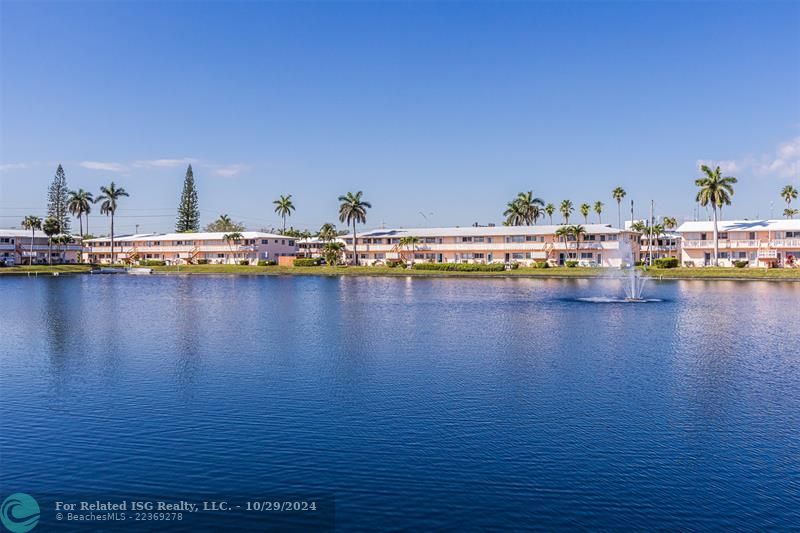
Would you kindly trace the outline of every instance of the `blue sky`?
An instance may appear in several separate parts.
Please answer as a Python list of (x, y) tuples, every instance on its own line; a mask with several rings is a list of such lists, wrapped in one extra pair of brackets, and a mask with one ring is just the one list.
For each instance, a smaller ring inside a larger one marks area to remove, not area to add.
[[(636, 202), (638, 216), (654, 198), (657, 214), (691, 218), (698, 160), (717, 161), (741, 179), (727, 216), (751, 217), (782, 214), (778, 189), (788, 183), (800, 184), (800, 3), (653, 2), (287, 3), (245, 2), (2, 2), (0, 6), (2, 79), (0, 127), (0, 227), (14, 227), (26, 213), (44, 213), (46, 189), (59, 162), (64, 165), (70, 187), (94, 190), (113, 179), (132, 194), (120, 207), (119, 231), (171, 230), (186, 164), (192, 161), (198, 184), (203, 224), (224, 212), (254, 228), (280, 225), (271, 203), (280, 194), (292, 194), (297, 208), (289, 224), (311, 229), (336, 218), (338, 195), (360, 189), (372, 204), (367, 226), (463, 225), (501, 221), (505, 203), (521, 190), (532, 190), (547, 201), (605, 202), (608, 222), (617, 218), (609, 191), (620, 184)], [(93, 230), (107, 230), (107, 222), (96, 215)]]

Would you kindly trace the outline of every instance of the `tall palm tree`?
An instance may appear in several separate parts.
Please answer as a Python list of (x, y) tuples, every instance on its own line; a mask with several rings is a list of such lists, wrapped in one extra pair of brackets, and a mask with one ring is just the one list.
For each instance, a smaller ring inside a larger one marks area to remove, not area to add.
[(800, 210), (795, 208), (785, 208), (783, 212), (784, 216), (789, 219), (793, 219), (794, 216), (799, 214)]
[(582, 203), (579, 209), (581, 213), (581, 214), (584, 218), (585, 223), (588, 224), (588, 216), (590, 212), (591, 208), (591, 206), (587, 203)]
[(677, 222), (676, 218), (668, 216), (664, 217), (663, 216), (662, 222), (663, 226), (667, 229), (673, 229), (677, 226)]
[(503, 214), (506, 218), (505, 225), (514, 226), (524, 225), (526, 221), (526, 214), (524, 206), (520, 203), (518, 198), (508, 202), (506, 209)]
[(787, 210), (791, 210), (791, 201), (798, 198), (798, 192), (796, 188), (791, 185), (786, 185), (781, 191), (781, 196), (787, 204)]
[(23, 228), (32, 232), (31, 236), (29, 264), (33, 265), (34, 253), (33, 248), (34, 246), (35, 230), (42, 230), (42, 219), (34, 215), (28, 215), (22, 220), (21, 224)]
[(713, 170), (706, 165), (702, 165), (701, 170), (704, 176), (695, 180), (695, 185), (700, 188), (696, 196), (696, 200), (703, 206), (711, 205), (714, 218), (713, 234), (714, 242), (714, 266), (718, 266), (719, 247), (718, 236), (718, 209), (723, 205), (731, 205), (731, 197), (734, 193), (733, 184), (737, 183), (737, 178), (732, 176), (722, 176), (720, 167), (718, 166)]
[(621, 203), (622, 199), (626, 196), (626, 191), (621, 187), (616, 187), (612, 192), (612, 198), (617, 202), (618, 206), (618, 228), (622, 229), (621, 218)]
[(601, 215), (603, 210), (604, 205), (602, 201), (597, 200), (594, 204), (594, 210), (598, 217), (598, 223), (602, 223)]
[(564, 218), (564, 224), (567, 225), (569, 224), (569, 217), (574, 210), (573, 203), (569, 200), (563, 200), (561, 203), (559, 208), (560, 212)]
[(410, 263), (413, 267), (415, 257), (414, 257), (417, 245), (420, 241), (418, 237), (414, 236), (408, 236), (400, 238), (398, 245), (405, 248), (410, 249)]
[(281, 195), (278, 200), (272, 202), (276, 205), (275, 212), (282, 216), (283, 220), (283, 231), (285, 234), (286, 228), (286, 217), (291, 215), (292, 211), (294, 211), (295, 207), (291, 200), (292, 196), (291, 194), (287, 196)]
[(339, 212), (339, 220), (353, 226), (353, 250), (356, 267), (359, 263), (357, 251), (356, 223), (366, 223), (366, 215), (367, 209), (372, 208), (371, 203), (362, 199), (363, 192), (359, 191), (354, 194), (351, 191), (337, 199), (340, 203)]
[(59, 232), (60, 228), (60, 224), (57, 218), (49, 217), (45, 219), (42, 225), (42, 230), (48, 238), (48, 264), (52, 265), (52, 245), (54, 238)]
[(555, 211), (555, 207), (553, 203), (548, 203), (544, 208), (544, 212), (548, 215), (551, 226), (553, 223), (552, 217)]
[(88, 234), (88, 216), (91, 211), (91, 205), (95, 202), (91, 192), (86, 191), (81, 188), (76, 191), (70, 191), (69, 193), (67, 206), (71, 214), (78, 218), (80, 227), (80, 236), (84, 238), (83, 225), (83, 216), (86, 215), (86, 229)]
[(94, 201), (101, 204), (101, 214), (107, 215), (111, 215), (111, 263), (115, 263), (114, 242), (114, 217), (118, 206), (117, 203), (120, 198), (125, 197), (130, 197), (123, 187), (117, 188), (113, 180), (109, 186), (101, 186), (101, 195)]
[(324, 223), (321, 227), (318, 233), (318, 238), (326, 242), (331, 242), (335, 240), (338, 236), (335, 225), (328, 223)]

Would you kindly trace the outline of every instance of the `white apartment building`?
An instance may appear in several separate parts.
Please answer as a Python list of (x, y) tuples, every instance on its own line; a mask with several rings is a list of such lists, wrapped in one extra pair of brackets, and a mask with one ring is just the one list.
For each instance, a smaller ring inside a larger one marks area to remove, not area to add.
[[(244, 261), (254, 264), (261, 260), (277, 261), (279, 257), (296, 254), (297, 244), (294, 238), (269, 233), (245, 231), (237, 239), (225, 239), (226, 233), (220, 232), (185, 233), (157, 233), (115, 236), (114, 253), (117, 262), (164, 261), (168, 265), (198, 263), (221, 264), (235, 264)], [(102, 237), (84, 241), (84, 253), (85, 261), (95, 263), (112, 263), (110, 237)]]
[[(638, 233), (627, 230), (622, 230), (603, 224), (588, 224), (583, 226), (585, 231), (579, 241), (571, 236), (565, 238), (555, 235), (560, 225), (421, 228), (379, 229), (357, 233), (357, 249), (360, 264), (368, 265), (401, 259), (408, 261), (413, 253), (414, 262), (457, 263), (518, 263), (526, 265), (544, 261), (557, 265), (573, 260), (586, 265), (613, 267), (631, 263), (638, 254)], [(349, 262), (353, 263), (353, 237), (351, 233), (342, 237), (346, 247), (346, 255)], [(401, 246), (401, 238), (413, 236), (419, 240), (413, 247)]]
[(0, 229), (0, 260), (9, 265), (21, 264), (74, 263), (78, 262), (79, 254), (81, 250), (80, 237), (73, 236), (74, 243), (62, 244), (54, 243), (50, 245), (48, 236), (41, 231), (32, 232), (24, 229)]
[[(731, 266), (737, 261), (747, 261), (749, 267), (796, 267), (800, 258), (800, 220), (782, 219), (784, 220), (734, 220), (718, 222), (719, 266)], [(708, 266), (713, 264), (714, 245), (712, 221), (696, 221), (683, 223), (676, 231), (681, 237), (681, 263), (685, 266)]]

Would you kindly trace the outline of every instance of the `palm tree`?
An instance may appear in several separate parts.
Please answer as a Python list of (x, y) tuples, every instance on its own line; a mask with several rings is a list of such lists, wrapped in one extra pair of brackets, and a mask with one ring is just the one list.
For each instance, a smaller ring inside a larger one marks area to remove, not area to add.
[(328, 223), (324, 223), (321, 227), (317, 235), (319, 239), (320, 239), (326, 242), (331, 242), (335, 240), (338, 236), (338, 234), (335, 225)]
[(553, 223), (552, 217), (555, 211), (555, 207), (553, 203), (548, 203), (544, 208), (544, 212), (548, 215), (551, 226)]
[(701, 188), (696, 195), (696, 199), (702, 207), (711, 204), (714, 218), (713, 234), (714, 242), (714, 266), (718, 266), (719, 247), (718, 236), (718, 210), (723, 205), (730, 205), (731, 201), (731, 197), (734, 193), (733, 184), (738, 182), (737, 178), (732, 176), (722, 176), (720, 167), (718, 166), (713, 170), (706, 165), (702, 165), (701, 170), (705, 176), (695, 179), (695, 185)]
[[(675, 217), (665, 216), (662, 220), (662, 225), (664, 229), (666, 234), (666, 230), (672, 230), (676, 228), (678, 224)], [(672, 245), (669, 248), (674, 249)]]
[[(798, 198), (798, 192), (796, 188), (791, 185), (786, 185), (781, 191), (781, 196), (787, 204), (787, 210), (791, 210), (791, 201)], [(786, 212), (783, 213), (786, 215)], [(791, 218), (791, 216), (788, 217)]]
[(233, 255), (233, 250), (232, 245), (237, 241), (241, 240), (243, 236), (241, 232), (236, 231), (223, 235), (223, 239), (228, 245), (231, 255)]
[(356, 193), (348, 192), (347, 194), (338, 198), (340, 203), (339, 212), (339, 220), (348, 224), (352, 223), (353, 227), (353, 250), (356, 267), (359, 263), (357, 251), (356, 223), (366, 223), (366, 210), (372, 207), (368, 201), (362, 200), (362, 190)]
[(291, 215), (292, 211), (294, 211), (295, 207), (291, 200), (292, 196), (291, 194), (287, 196), (281, 195), (278, 200), (272, 202), (276, 205), (275, 212), (282, 216), (283, 220), (283, 231), (285, 234), (286, 228), (286, 217)]
[(576, 241), (576, 259), (578, 259), (578, 252), (581, 236), (585, 235), (586, 233), (584, 226), (580, 225), (573, 225), (568, 227), (568, 233), (574, 237)]
[(407, 236), (399, 239), (399, 246), (404, 247), (410, 250), (410, 263), (413, 267), (414, 261), (414, 257), (416, 249), (416, 245), (420, 242), (419, 238), (415, 236)]
[(42, 219), (36, 216), (32, 215), (27, 215), (23, 220), (21, 224), (23, 228), (32, 232), (30, 246), (30, 251), (29, 264), (33, 265), (34, 253), (33, 248), (34, 244), (35, 232), (37, 229), (42, 231)]
[(622, 199), (626, 196), (626, 191), (621, 187), (616, 187), (612, 192), (612, 198), (617, 202), (618, 206), (618, 228), (622, 228), (621, 219), (621, 203)]
[(338, 263), (344, 248), (344, 244), (340, 242), (327, 242), (323, 248), (323, 255), (327, 264), (330, 266), (336, 266)]
[(130, 196), (123, 188), (117, 188), (113, 180), (109, 186), (101, 186), (101, 195), (94, 201), (101, 204), (101, 214), (111, 215), (111, 263), (115, 263), (114, 244), (114, 216), (117, 209), (117, 203), (120, 198)]
[(532, 191), (525, 192), (520, 192), (515, 200), (520, 206), (520, 211), (523, 212), (525, 224), (529, 225), (536, 222), (540, 215), (540, 208), (544, 206), (544, 201), (540, 198), (534, 197)]
[(595, 212), (598, 216), (598, 223), (602, 223), (601, 215), (603, 210), (604, 204), (600, 201), (596, 201), (594, 204), (594, 210)]
[(573, 203), (569, 200), (563, 200), (561, 203), (559, 208), (560, 212), (564, 218), (564, 224), (567, 225), (569, 224), (569, 217), (574, 210)]
[(54, 236), (58, 234), (60, 229), (60, 224), (58, 220), (52, 217), (47, 217), (49, 218), (45, 219), (42, 225), (42, 229), (45, 234), (48, 238), (48, 264), (52, 265), (52, 245)]
[(506, 216), (505, 225), (514, 226), (524, 225), (526, 221), (526, 214), (523, 206), (517, 197), (517, 199), (507, 203), (507, 208), (502, 215)]
[(579, 209), (581, 213), (584, 218), (586, 224), (588, 224), (588, 216), (591, 210), (591, 206), (587, 203), (582, 203)]
[(556, 237), (562, 239), (565, 245), (565, 257), (569, 258), (568, 257), (568, 250), (567, 239), (570, 234), (570, 229), (567, 225), (562, 225), (556, 229), (555, 234)]
[(800, 210), (795, 208), (785, 208), (783, 212), (784, 216), (789, 219), (793, 219), (794, 216), (800, 214)]
[(84, 236), (83, 227), (83, 215), (86, 215), (86, 229), (88, 234), (88, 216), (91, 211), (91, 206), (94, 202), (93, 194), (80, 188), (76, 191), (70, 191), (69, 193), (67, 206), (71, 214), (78, 218), (80, 226), (80, 234), (82, 238)]

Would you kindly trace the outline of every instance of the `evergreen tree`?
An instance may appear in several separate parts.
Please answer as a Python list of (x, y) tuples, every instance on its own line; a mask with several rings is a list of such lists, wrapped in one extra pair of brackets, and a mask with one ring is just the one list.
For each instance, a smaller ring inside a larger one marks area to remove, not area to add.
[(200, 227), (199, 220), (199, 213), (197, 193), (194, 180), (192, 167), (190, 163), (187, 169), (179, 207), (178, 208), (178, 216), (176, 224), (176, 232), (194, 232), (198, 231)]
[(69, 201), (69, 190), (67, 186), (65, 173), (61, 164), (59, 164), (56, 173), (48, 191), (48, 203), (47, 210), (49, 218), (53, 218), (56, 222), (57, 226), (57, 234), (68, 234), (70, 230), (69, 209), (68, 205)]

